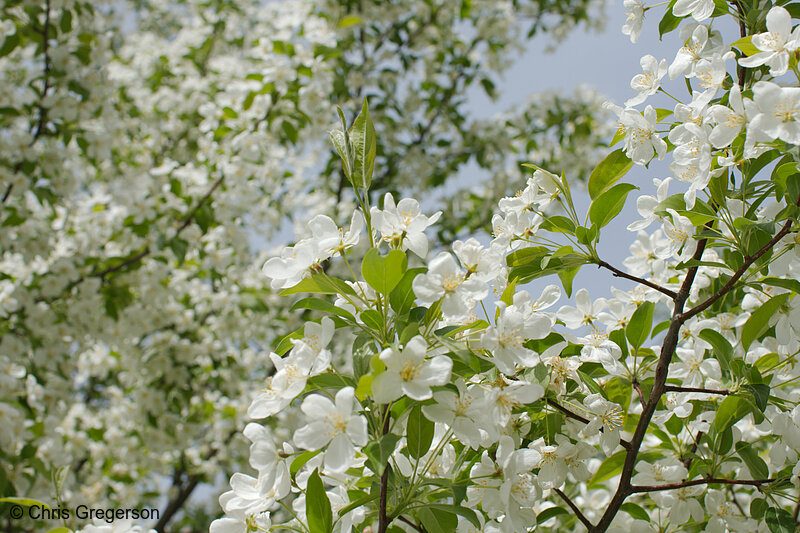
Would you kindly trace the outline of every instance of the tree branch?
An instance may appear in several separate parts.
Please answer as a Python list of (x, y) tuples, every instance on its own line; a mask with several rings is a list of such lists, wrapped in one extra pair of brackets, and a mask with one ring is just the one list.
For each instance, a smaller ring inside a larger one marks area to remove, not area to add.
[[(172, 519), (181, 509), (197, 486), (203, 479), (202, 474), (195, 473), (188, 476), (187, 481), (179, 490), (177, 495), (168, 502), (155, 527), (156, 533), (164, 533), (166, 527)], [(176, 469), (173, 478), (173, 486), (179, 486), (182, 477), (186, 472), (184, 457), (182, 454), (180, 467)], [(219, 453), (219, 448), (212, 448), (204, 455), (203, 459), (207, 460), (211, 459)], [(239, 431), (235, 430), (229, 433), (222, 445), (227, 445)]]
[(421, 532), (425, 531), (419, 526), (415, 524), (411, 521), (402, 515), (398, 517), (399, 520), (407, 524), (412, 527), (416, 530)]
[(665, 392), (671, 392), (694, 393), (701, 393), (722, 395), (726, 396), (732, 394), (729, 390), (718, 390), (702, 388), (686, 387), (674, 386), (670, 385), (666, 385), (664, 389)]
[(589, 531), (592, 531), (593, 527), (591, 523), (571, 500), (567, 495), (558, 488), (553, 488), (554, 492), (559, 495), (575, 514), (580, 521), (586, 526)]
[(684, 482), (660, 485), (648, 486), (630, 486), (630, 493), (635, 493), (654, 492), (666, 490), (670, 490), (699, 485), (706, 484), (745, 485), (759, 487), (762, 485), (774, 482), (774, 478), (755, 480), (744, 480), (717, 478), (704, 478)]
[[(665, 391), (665, 385), (668, 374), (669, 365), (678, 343), (680, 330), (685, 320), (681, 314), (682, 310), (689, 295), (699, 267), (695, 266), (689, 269), (674, 300), (673, 316), (668, 330), (663, 341), (658, 361), (656, 366), (654, 382), (647, 403), (643, 409), (626, 455), (617, 490), (609, 503), (605, 512), (595, 527), (590, 529), (590, 533), (601, 533), (606, 531), (627, 497), (632, 493), (632, 487), (630, 483), (635, 467), (637, 456), (661, 397)], [(697, 244), (693, 258), (699, 262), (706, 247), (707, 239), (701, 239)], [(713, 224), (712, 220), (705, 225), (710, 228)]]
[[(576, 420), (585, 424), (589, 424), (590, 422), (588, 419), (571, 411), (567, 409), (551, 398), (547, 398), (546, 403), (564, 414), (569, 418)], [(620, 445), (626, 449), (630, 449), (631, 443), (624, 439), (620, 439)], [(602, 433), (603, 428), (599, 429)]]
[(210, 198), (215, 191), (222, 183), (225, 176), (221, 176), (212, 186), (208, 191), (199, 201), (195, 207), (189, 213), (185, 218), (183, 222), (176, 232), (176, 238), (185, 229), (190, 225), (197, 213)]
[(33, 145), (43, 132), (47, 118), (48, 111), (43, 102), (46, 97), (50, 87), (49, 82), (51, 67), (49, 52), (49, 40), (51, 3), (50, 0), (46, 0), (45, 5), (45, 19), (42, 31), (42, 50), (44, 61), (43, 86), (38, 106), (39, 116), (35, 128), (31, 142), (29, 146)]
[(598, 267), (606, 268), (611, 271), (615, 277), (621, 277), (644, 285), (662, 293), (674, 300), (678, 296), (675, 292), (645, 279), (632, 275), (620, 270), (606, 262), (602, 260), (597, 261)]
[(568, 417), (588, 425), (589, 420), (584, 417), (573, 412), (567, 409), (554, 400), (549, 398), (546, 399), (547, 404), (553, 407), (564, 414)]
[[(778, 233), (758, 251), (746, 258), (742, 266), (738, 269), (727, 283), (718, 291), (706, 300), (679, 316), (680, 320), (683, 322), (705, 310), (709, 307), (725, 294), (734, 288), (736, 283), (747, 271), (751, 265), (768, 251), (774, 247), (774, 245), (790, 232), (794, 219), (789, 218)], [(796, 205), (800, 204), (800, 198), (797, 199)]]

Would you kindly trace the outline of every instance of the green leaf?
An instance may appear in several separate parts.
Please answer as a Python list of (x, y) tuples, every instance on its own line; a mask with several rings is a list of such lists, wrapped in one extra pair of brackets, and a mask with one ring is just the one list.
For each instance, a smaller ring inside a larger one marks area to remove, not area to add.
[(620, 509), (628, 514), (635, 519), (641, 520), (649, 522), (650, 518), (646, 511), (640, 506), (630, 502), (628, 502), (621, 505)]
[(381, 294), (387, 295), (398, 285), (407, 269), (407, 258), (405, 253), (400, 250), (393, 250), (389, 252), (387, 256), (381, 256), (377, 249), (372, 248), (365, 255), (362, 262), (362, 275), (365, 281), (374, 289)]
[(6, 37), (0, 49), (0, 58), (1, 58), (9, 54), (17, 47), (20, 42), (20, 38), (19, 33), (15, 33)]
[(698, 333), (700, 338), (711, 344), (715, 357), (719, 363), (722, 370), (727, 373), (731, 373), (731, 364), (733, 357), (733, 348), (724, 336), (715, 330), (707, 328)]
[(295, 457), (290, 466), (290, 472), (291, 476), (295, 476), (298, 471), (310, 460), (314, 457), (320, 454), (323, 450), (319, 449), (321, 450), (303, 452)]
[(458, 519), (455, 514), (448, 512), (440, 511), (434, 512), (428, 508), (425, 507), (418, 509), (417, 514), (424, 528), (427, 533), (451, 533), (457, 530)]
[(427, 503), (425, 508), (432, 510), (437, 510), (444, 513), (459, 515), (466, 519), (477, 528), (481, 528), (481, 524), (474, 510), (457, 505), (434, 503)]
[(797, 294), (800, 294), (800, 281), (793, 279), (785, 279), (773, 277), (768, 277), (760, 280), (760, 282), (768, 285), (780, 287), (791, 291)]
[(70, 530), (66, 527), (62, 526), (51, 529), (47, 532), (50, 533), (70, 533)]
[(795, 533), (796, 529), (794, 519), (790, 513), (783, 509), (770, 507), (765, 512), (764, 518), (771, 533)]
[(351, 164), (349, 153), (348, 140), (345, 132), (341, 130), (331, 130), (329, 133), (332, 142), (343, 163), (343, 170), (346, 176), (349, 180), (352, 173)]
[(746, 56), (750, 56), (759, 53), (760, 51), (756, 46), (752, 44), (752, 35), (741, 38), (730, 45), (737, 48)]
[(639, 348), (646, 341), (650, 334), (652, 327), (653, 315), (655, 306), (653, 302), (647, 302), (640, 304), (634, 312), (629, 323), (625, 329), (625, 334), (628, 341), (634, 347)]
[(680, 24), (683, 17), (677, 17), (673, 15), (672, 10), (676, 0), (671, 0), (664, 15), (659, 23), (659, 37), (660, 39), (666, 34), (676, 29)]
[(424, 416), (420, 405), (416, 405), (411, 411), (408, 418), (407, 427), (407, 448), (411, 457), (418, 459), (425, 455), (429, 450), (434, 434), (434, 423), (429, 420)]
[(368, 309), (363, 311), (359, 316), (365, 325), (374, 330), (378, 332), (383, 331), (384, 327), (383, 321), (383, 317), (380, 312), (374, 309)]
[(631, 184), (625, 183), (620, 183), (607, 190), (594, 199), (589, 209), (589, 217), (592, 223), (599, 228), (603, 227), (616, 217), (622, 209), (625, 203), (628, 194), (633, 190), (639, 188)]
[(535, 260), (542, 260), (540, 259), (551, 251), (547, 248), (542, 246), (530, 247), (522, 248), (511, 253), (506, 257), (507, 266), (511, 267), (522, 266), (530, 263)]
[(353, 150), (353, 166), (350, 178), (354, 188), (368, 189), (371, 183), (376, 155), (376, 138), (374, 126), (370, 116), (367, 101), (365, 97), (361, 112), (354, 122), (349, 131), (350, 140)]
[(606, 156), (592, 171), (589, 178), (587, 187), (590, 196), (593, 200), (624, 176), (633, 166), (632, 160), (624, 153), (623, 149), (618, 149)]
[(718, 433), (722, 433), (747, 414), (750, 410), (749, 406), (747, 401), (741, 397), (732, 395), (726, 397), (721, 403), (715, 415), (714, 425)]
[(751, 517), (757, 520), (761, 519), (764, 515), (768, 507), (766, 500), (762, 498), (756, 498), (751, 501), (750, 506), (750, 511)]
[(339, 21), (339, 28), (346, 28), (363, 23), (363, 19), (357, 16), (353, 15), (348, 15), (344, 17)]
[(297, 301), (291, 308), (291, 310), (302, 309), (306, 309), (318, 311), (331, 314), (355, 322), (353, 315), (348, 311), (342, 308), (338, 307), (323, 299), (315, 297), (308, 297)]
[(565, 509), (560, 507), (551, 507), (546, 509), (537, 515), (537, 524), (540, 526), (548, 520), (560, 515), (567, 515), (571, 514)]
[(382, 436), (378, 441), (371, 441), (362, 449), (367, 457), (367, 466), (379, 476), (383, 475), (385, 469), (388, 461), (395, 448), (400, 436), (390, 433)]
[(737, 453), (744, 461), (754, 479), (769, 479), (769, 469), (766, 463), (757, 453), (750, 443), (740, 441), (736, 443), (736, 449)]
[(4, 497), (0, 499), (0, 503), (10, 503), (21, 506), (26, 507), (39, 506), (50, 510), (50, 506), (41, 501), (29, 498), (21, 497)]
[(743, 389), (751, 393), (755, 403), (758, 408), (762, 413), (765, 411), (768, 401), (770, 393), (770, 387), (763, 383), (752, 383), (743, 386)]
[(339, 279), (328, 276), (324, 274), (314, 273), (311, 276), (303, 279), (297, 285), (283, 290), (279, 295), (284, 296), (301, 293), (338, 294), (356, 295), (354, 289)]
[(785, 303), (790, 295), (789, 292), (773, 297), (755, 310), (742, 328), (741, 337), (742, 346), (746, 352), (751, 344), (767, 331), (769, 325), (769, 321)]
[(399, 315), (407, 313), (411, 308), (415, 300), (415, 295), (412, 286), (414, 278), (419, 274), (425, 272), (425, 268), (419, 267), (406, 270), (399, 282), (391, 292), (389, 298), (391, 308)]
[(309, 533), (330, 533), (332, 530), (332, 516), (331, 505), (326, 493), (317, 469), (316, 468), (309, 478), (307, 483), (306, 494), (306, 511), (309, 530)]
[(338, 511), (338, 516), (341, 517), (345, 515), (349, 512), (359, 507), (363, 506), (379, 497), (379, 493), (364, 496), (353, 501), (349, 504)]

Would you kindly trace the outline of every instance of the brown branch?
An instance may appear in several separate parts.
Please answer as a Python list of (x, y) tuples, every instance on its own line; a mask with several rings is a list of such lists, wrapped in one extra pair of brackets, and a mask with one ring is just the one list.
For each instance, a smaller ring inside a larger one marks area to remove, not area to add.
[(8, 199), (13, 188), (14, 183), (9, 183), (3, 195), (0, 199), (0, 204), (1, 204), (5, 203), (7, 199)]
[(722, 395), (726, 396), (732, 394), (730, 390), (718, 390), (702, 388), (686, 387), (674, 386), (670, 385), (666, 385), (664, 389), (665, 392), (695, 393), (702, 393), (711, 394)]
[[(547, 398), (546, 403), (564, 414), (569, 418), (576, 420), (585, 424), (589, 424), (590, 422), (588, 419), (571, 411), (567, 409), (551, 398)], [(630, 449), (630, 442), (624, 439), (620, 438), (620, 445), (626, 449)], [(601, 433), (604, 429), (600, 428)]]
[[(673, 316), (670, 325), (663, 341), (655, 371), (654, 383), (646, 405), (643, 409), (627, 451), (617, 490), (608, 505), (605, 512), (595, 527), (590, 529), (590, 533), (601, 533), (606, 531), (624, 502), (632, 492), (631, 482), (638, 454), (659, 401), (664, 392), (670, 362), (677, 346), (680, 330), (685, 320), (681, 313), (688, 298), (699, 267), (695, 266), (689, 269), (674, 300)], [(707, 244), (707, 239), (702, 239), (697, 244), (693, 258), (699, 262)], [(706, 224), (707, 229), (712, 227), (713, 220)]]
[[(740, 38), (745, 38), (747, 35), (747, 29), (745, 23), (745, 16), (741, 0), (736, 0), (732, 2), (736, 7), (739, 15), (738, 20), (740, 34)], [(739, 86), (741, 90), (744, 90), (747, 69), (743, 66), (738, 64), (737, 74)]]
[[(742, 266), (738, 269), (727, 283), (717, 292), (702, 303), (697, 305), (688, 311), (677, 317), (683, 322), (705, 310), (725, 294), (734, 288), (736, 283), (746, 272), (751, 265), (773, 247), (779, 241), (790, 232), (794, 219), (789, 218), (778, 233), (772, 239), (756, 252), (746, 258)], [(797, 199), (796, 205), (800, 204), (800, 198)]]
[(691, 455), (683, 459), (683, 463), (688, 472), (691, 465), (693, 458), (692, 456), (696, 453), (700, 441), (703, 435), (703, 431), (699, 431), (695, 436), (694, 441), (689, 451)]
[[(188, 476), (185, 484), (183, 484), (174, 498), (170, 500), (160, 517), (154, 529), (159, 533), (163, 533), (166, 527), (175, 515), (181, 509), (197, 486), (203, 479), (203, 474), (196, 473)], [(186, 467), (184, 457), (182, 454), (180, 467), (177, 468), (173, 478), (173, 486), (181, 484), (181, 480), (186, 472)], [(219, 453), (220, 449), (215, 447), (211, 449), (203, 456), (203, 460), (210, 460)], [(235, 430), (229, 433), (223, 442), (223, 446), (228, 444), (239, 431)]]
[(416, 530), (424, 533), (424, 530), (419, 526), (415, 524), (411, 521), (405, 517), (401, 515), (402, 516), (398, 516), (398, 519), (403, 522), (414, 528)]
[(640, 403), (643, 408), (646, 406), (646, 399), (645, 401), (643, 390), (642, 390), (640, 385), (638, 379), (634, 378), (632, 381), (632, 385), (633, 387), (636, 391), (638, 395)]
[(733, 502), (742, 515), (744, 517), (748, 517), (748, 515), (739, 503), (736, 497), (736, 495), (732, 485), (728, 485), (728, 491)]
[(221, 176), (212, 186), (185, 218), (183, 222), (176, 232), (175, 238), (185, 229), (190, 225), (198, 211), (201, 209), (215, 191), (222, 183), (225, 176)]
[[(102, 278), (111, 273), (116, 272), (139, 261), (152, 253), (152, 249), (148, 245), (138, 252), (118, 264), (99, 271), (94, 271), (87, 276), (82, 276), (69, 283), (63, 292), (69, 292), (71, 289), (85, 281), (87, 277), (97, 277)], [(213, 193), (222, 183), (224, 177), (220, 177), (213, 185), (207, 193), (202, 197), (194, 208), (185, 216), (181, 225), (176, 232), (173, 238), (177, 238), (191, 223), (199, 210), (210, 198)], [(47, 301), (47, 299), (40, 297), (35, 301)]]
[(44, 58), (43, 86), (38, 106), (39, 115), (33, 136), (29, 146), (33, 145), (43, 132), (47, 118), (48, 111), (43, 102), (46, 97), (50, 87), (49, 82), (51, 67), (51, 63), (49, 53), (49, 34), (51, 21), (50, 19), (51, 5), (50, 0), (46, 0), (45, 5), (45, 19), (42, 31), (42, 51)]
[(621, 277), (644, 285), (662, 293), (674, 300), (678, 296), (675, 292), (645, 279), (632, 275), (620, 270), (606, 262), (602, 260), (597, 260), (598, 267), (602, 267), (611, 271), (615, 277)]
[(109, 274), (123, 269), (128, 266), (137, 262), (151, 253), (150, 248), (147, 246), (139, 252), (128, 258), (122, 262), (112, 267), (109, 267), (101, 271), (93, 273), (91, 276), (103, 278)]
[(575, 514), (580, 521), (586, 526), (589, 531), (592, 531), (593, 527), (591, 523), (583, 514), (580, 510), (571, 500), (567, 495), (558, 488), (553, 488), (554, 492), (559, 495)]
[(554, 400), (547, 398), (546, 400), (547, 404), (553, 407), (564, 414), (568, 417), (588, 425), (589, 420), (584, 417), (573, 412), (567, 409)]
[(746, 485), (750, 486), (761, 487), (762, 485), (774, 482), (775, 478), (756, 480), (742, 480), (718, 478), (704, 478), (684, 482), (660, 485), (648, 486), (630, 486), (630, 493), (656, 492), (666, 490), (672, 490), (687, 487), (706, 484)]

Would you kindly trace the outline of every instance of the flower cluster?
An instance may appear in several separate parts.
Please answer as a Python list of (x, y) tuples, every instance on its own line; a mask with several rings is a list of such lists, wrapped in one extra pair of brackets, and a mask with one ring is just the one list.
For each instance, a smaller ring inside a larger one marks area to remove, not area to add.
[[(370, 176), (352, 169), (372, 169), (375, 159), (366, 104), (350, 131), (356, 152), (344, 132), (332, 134), (359, 204), (353, 221), (363, 216), (366, 238), (349, 234), (336, 245), (355, 244), (342, 258), (347, 274), (334, 274), (331, 251), (310, 261), (294, 252), (303, 245), (321, 251), (322, 233), (302, 242), (266, 262), (265, 273), (289, 293), (336, 294), (335, 302), (312, 296), (295, 305), (324, 315), (306, 326), (354, 334), (345, 352), (303, 365), (294, 403), (271, 403), (281, 412), (257, 408), (276, 390), (272, 384), (297, 358), (297, 346), (283, 359), (273, 354), (276, 372), (269, 388), (252, 402), (260, 434), (269, 435), (272, 464), (288, 465), (290, 480), (263, 487), (260, 469), (244, 523), (248, 528), (269, 509), (271, 524), (290, 529), (336, 531), (529, 531), (533, 530), (648, 531), (784, 531), (795, 527), (792, 510), (800, 483), (797, 461), (800, 329), (800, 247), (797, 238), (800, 197), (798, 86), (779, 77), (797, 72), (797, 31), (786, 8), (741, 7), (744, 19), (766, 21), (745, 26), (733, 49), (706, 20), (726, 15), (711, 1), (677, 1), (669, 4), (661, 31), (679, 30), (685, 43), (672, 63), (647, 55), (631, 85), (636, 94), (623, 108), (612, 105), (621, 125), (614, 141), (624, 143), (595, 167), (587, 183), (590, 202), (586, 215), (579, 215), (568, 179), (537, 167), (517, 196), (502, 198), (491, 222), (492, 238), (455, 240), (448, 249), (433, 250), (427, 231), (441, 215), (427, 216), (416, 200), (385, 195), (380, 206), (370, 206)], [(654, 191), (635, 201), (641, 218), (627, 227), (638, 235), (620, 269), (601, 254), (598, 244), (637, 186), (620, 180), (634, 164), (643, 165), (672, 153), (671, 177), (653, 180)], [(585, 265), (594, 265), (630, 283), (599, 299), (583, 287), (573, 293), (573, 281)], [(665, 76), (684, 79), (689, 98), (670, 110), (647, 105), (643, 112), (633, 108), (665, 93)], [(631, 14), (623, 31), (636, 40), (646, 8), (642, 2), (625, 2)], [(238, 510), (229, 493), (220, 499), (226, 515), (211, 526), (220, 532)], [(553, 275), (561, 282), (536, 289), (527, 283)], [(294, 430), (292, 439), (277, 432), (286, 423)]]

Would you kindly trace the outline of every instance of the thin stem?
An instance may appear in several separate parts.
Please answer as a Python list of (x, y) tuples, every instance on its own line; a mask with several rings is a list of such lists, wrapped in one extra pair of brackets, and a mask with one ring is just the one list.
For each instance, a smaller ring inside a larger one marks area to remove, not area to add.
[[(567, 417), (586, 424), (591, 422), (586, 418), (573, 412), (561, 405), (553, 399), (547, 398), (546, 403), (566, 415)], [(624, 439), (620, 439), (620, 445), (626, 449), (630, 449), (631, 443)], [(600, 428), (601, 433), (604, 428)]]
[(705, 478), (688, 481), (661, 485), (643, 486), (630, 486), (630, 493), (635, 493), (654, 492), (668, 490), (672, 490), (687, 487), (706, 484), (746, 485), (750, 486), (761, 487), (762, 485), (774, 482), (775, 478), (755, 480), (745, 480), (716, 478)]
[(412, 522), (408, 519), (401, 515), (401, 516), (398, 517), (399, 520), (407, 524), (417, 530), (417, 531), (424, 532), (424, 530), (420, 527)]
[(44, 131), (48, 111), (44, 104), (44, 100), (47, 96), (50, 87), (49, 83), (51, 67), (51, 63), (49, 53), (49, 34), (51, 21), (50, 17), (51, 13), (51, 4), (50, 0), (46, 0), (45, 5), (45, 19), (42, 34), (42, 50), (44, 61), (43, 86), (38, 107), (39, 115), (32, 139), (29, 146), (34, 144)]
[(678, 294), (675, 292), (645, 279), (632, 275), (620, 270), (604, 261), (600, 259), (597, 263), (599, 267), (605, 268), (613, 272), (614, 276), (624, 278), (644, 285), (660, 292), (668, 296), (674, 300)]
[[(390, 522), (387, 516), (388, 477), (389, 472), (388, 463), (382, 466), (385, 468), (381, 477), (379, 503), (379, 522), (378, 533), (385, 533)], [(384, 414), (383, 435), (386, 435), (389, 431), (391, 418), (388, 404), (384, 408)]]
[[(775, 246), (775, 244), (790, 232), (794, 220), (790, 217), (776, 235), (760, 249), (753, 254), (747, 257), (743, 264), (723, 287), (708, 299), (692, 308), (688, 311), (677, 316), (681, 322), (683, 322), (705, 310), (709, 307), (725, 294), (733, 289), (736, 283), (746, 272), (751, 265), (758, 259)], [(796, 203), (800, 205), (800, 197)]]
[(571, 509), (577, 517), (587, 528), (590, 532), (593, 528), (591, 523), (571, 500), (567, 495), (558, 488), (552, 489), (558, 494)]

